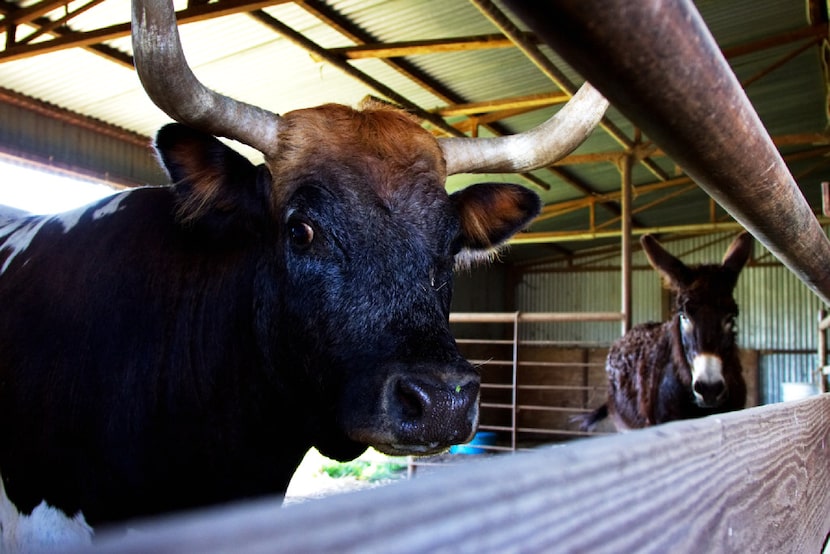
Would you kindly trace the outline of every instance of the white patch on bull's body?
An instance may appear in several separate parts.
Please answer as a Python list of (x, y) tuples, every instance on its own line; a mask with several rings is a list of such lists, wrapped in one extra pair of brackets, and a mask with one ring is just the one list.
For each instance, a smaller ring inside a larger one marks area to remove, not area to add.
[(50, 219), (45, 216), (36, 216), (14, 221), (0, 227), (0, 241), (4, 241), (0, 245), (0, 253), (4, 253), (10, 251), (0, 270), (0, 275), (5, 272), (16, 256), (28, 248), (31, 242), (41, 229)]
[(78, 208), (49, 217), (49, 220), (57, 222), (61, 224), (64, 235), (65, 234), (72, 230), (78, 223), (85, 213), (90, 209), (88, 205)]
[[(710, 384), (721, 383), (724, 381), (722, 369), (722, 361), (720, 357), (710, 354), (699, 354), (693, 359), (692, 378), (692, 383), (700, 382)], [(696, 391), (695, 393), (696, 397), (702, 398)]]
[(129, 190), (106, 198), (91, 206), (87, 205), (61, 214), (51, 215), (28, 216), (21, 219), (13, 219), (4, 222), (0, 221), (0, 253), (10, 252), (0, 268), (0, 274), (4, 273), (15, 258), (29, 247), (32, 241), (45, 224), (53, 222), (60, 224), (64, 234), (70, 232), (87, 212), (94, 209), (92, 216), (92, 220), (98, 220), (113, 214), (123, 209), (122, 202), (129, 194)]
[(122, 192), (122, 193), (114, 195), (105, 199), (106, 202), (95, 210), (92, 215), (92, 220), (97, 220), (113, 214), (124, 208), (121, 205), (122, 201), (131, 193), (127, 192)]
[(19, 220), (27, 216), (31, 215), (29, 212), (8, 206), (0, 205), (0, 228), (6, 224), (16, 220)]
[(49, 551), (71, 547), (77, 547), (91, 544), (93, 531), (80, 512), (71, 518), (61, 511), (42, 502), (28, 515), (21, 514), (6, 495), (1, 478), (0, 480), (0, 551), (4, 554)]
[(130, 193), (125, 192), (104, 198), (92, 205), (88, 205), (66, 212), (53, 216), (53, 219), (62, 224), (64, 234), (70, 232), (78, 223), (83, 216), (90, 210), (94, 210), (92, 213), (92, 219), (97, 220), (117, 212), (123, 199)]

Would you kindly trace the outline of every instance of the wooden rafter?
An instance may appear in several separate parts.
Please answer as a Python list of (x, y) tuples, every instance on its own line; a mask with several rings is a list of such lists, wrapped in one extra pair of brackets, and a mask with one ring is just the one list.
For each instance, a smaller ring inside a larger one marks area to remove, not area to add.
[(457, 104), (432, 111), (445, 117), (489, 113), (506, 110), (522, 110), (537, 109), (565, 103), (571, 98), (569, 94), (558, 92), (539, 94), (481, 102)]
[[(390, 43), (363, 44), (356, 46), (330, 49), (330, 51), (350, 59), (385, 58), (411, 56), (453, 52), (501, 48), (514, 48), (515, 46), (511, 41), (502, 35), (483, 35), (446, 39), (427, 40)], [(537, 42), (534, 36), (525, 32), (526, 40)]]
[[(27, 58), (33, 56), (78, 47), (87, 47), (130, 35), (130, 23), (126, 22), (94, 30), (81, 32), (75, 31), (62, 34), (52, 40), (29, 44), (11, 46), (0, 52), (0, 63)], [(290, 0), (222, 0), (221, 2), (190, 7), (177, 13), (177, 17), (179, 24), (201, 21), (238, 13), (243, 13), (287, 2)]]
[[(548, 220), (580, 210), (590, 210), (598, 203), (618, 201), (623, 191), (618, 190), (610, 192), (549, 204), (543, 207), (535, 222)], [(633, 187), (632, 193), (634, 197), (641, 198), (649, 194), (665, 191), (671, 189), (682, 189), (683, 193), (689, 192), (686, 187), (694, 183), (690, 177), (684, 175), (670, 180), (654, 182)], [(795, 153), (784, 157), (785, 162), (790, 163), (794, 161), (808, 159), (819, 159), (822, 164), (828, 162), (827, 157), (830, 153), (830, 146), (821, 146), (807, 151)], [(669, 192), (664, 198), (637, 208), (634, 213), (639, 213), (658, 204), (666, 197), (681, 193)], [(601, 226), (595, 227), (591, 225), (587, 230), (578, 232), (583, 235), (593, 232), (598, 232)], [(791, 138), (794, 135), (786, 135)]]

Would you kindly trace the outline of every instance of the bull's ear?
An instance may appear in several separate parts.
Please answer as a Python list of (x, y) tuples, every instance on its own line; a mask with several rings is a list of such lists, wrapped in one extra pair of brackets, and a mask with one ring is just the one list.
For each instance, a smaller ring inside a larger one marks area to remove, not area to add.
[(511, 236), (525, 228), (540, 211), (540, 199), (536, 194), (519, 185), (500, 183), (483, 183), (473, 185), (451, 195), (451, 199), (455, 206), (460, 219), (461, 251), (456, 260), (462, 264), (484, 258), (488, 259), (496, 249), (507, 241)]
[(172, 180), (176, 198), (178, 219), (184, 224), (214, 227), (216, 231), (225, 231), (237, 225), (249, 226), (254, 218), (266, 212), (267, 200), (261, 196), (267, 193), (269, 181), (266, 170), (259, 169), (244, 157), (214, 137), (176, 123), (164, 126), (157, 134), (155, 147), (161, 162)]

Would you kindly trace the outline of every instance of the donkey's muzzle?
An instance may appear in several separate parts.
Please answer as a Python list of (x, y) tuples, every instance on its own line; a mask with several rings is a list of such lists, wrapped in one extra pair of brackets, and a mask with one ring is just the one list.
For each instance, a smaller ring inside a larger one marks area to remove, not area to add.
[(711, 408), (721, 405), (727, 399), (727, 388), (723, 380), (714, 382), (698, 381), (694, 383), (693, 388), (696, 402), (700, 407)]
[(726, 400), (728, 391), (723, 376), (722, 361), (719, 356), (711, 354), (699, 354), (692, 360), (692, 387), (696, 403), (701, 407), (710, 408), (719, 406)]

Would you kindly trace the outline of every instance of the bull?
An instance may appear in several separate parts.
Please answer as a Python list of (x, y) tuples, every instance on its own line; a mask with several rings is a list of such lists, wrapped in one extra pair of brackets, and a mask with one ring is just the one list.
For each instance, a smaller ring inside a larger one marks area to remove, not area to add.
[[(148, 94), (175, 121), (159, 130), (154, 145), (172, 185), (128, 190), (71, 212), (49, 216), (12, 215), (0, 221), (0, 521), (7, 549), (67, 540), (89, 541), (94, 528), (154, 515), (284, 492), (298, 464), (310, 446), (339, 461), (355, 458), (369, 445), (391, 455), (430, 454), (470, 439), (478, 423), (479, 374), (458, 352), (448, 324), (454, 266), (486, 259), (539, 212), (539, 197), (517, 184), (482, 183), (448, 195), (444, 187), (447, 175), (456, 173), (525, 171), (552, 163), (578, 145), (600, 119), (608, 103), (587, 84), (553, 119), (526, 133), (495, 139), (435, 138), (408, 115), (387, 106), (347, 107), (333, 104), (277, 115), (215, 93), (196, 80), (183, 57), (170, 0), (136, 0), (133, 5), (133, 39), (137, 71)], [(266, 163), (256, 166), (215, 137), (234, 138), (263, 152)]]

